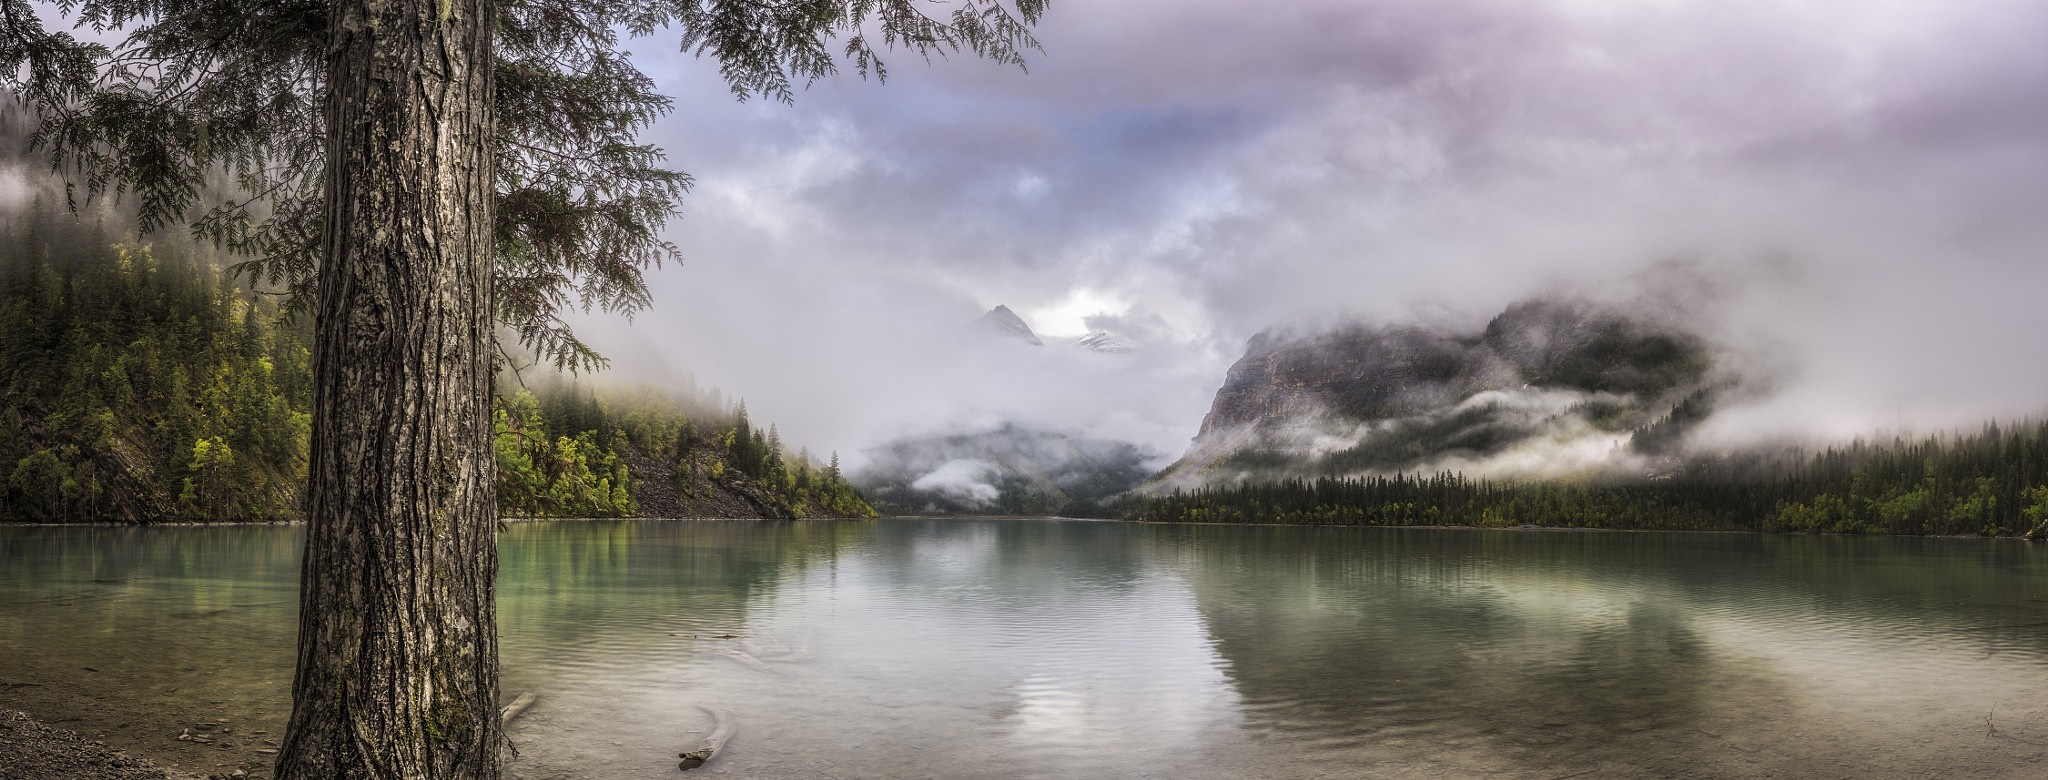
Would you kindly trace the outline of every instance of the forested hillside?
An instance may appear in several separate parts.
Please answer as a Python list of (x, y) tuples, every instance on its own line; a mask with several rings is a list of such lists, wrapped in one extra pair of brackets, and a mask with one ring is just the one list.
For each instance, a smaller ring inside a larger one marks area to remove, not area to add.
[(182, 247), (131, 244), (43, 207), (0, 229), (0, 431), (0, 471), (5, 471), (5, 519), (39, 521), (274, 520), (295, 516), (305, 469), (312, 378), (306, 334), (281, 318), (266, 296), (249, 296)]
[(1928, 535), (2048, 536), (2048, 420), (2003, 428), (1993, 424), (1974, 434), (1855, 444), (1813, 452), (1790, 450), (1696, 459), (1675, 473), (1655, 479), (1509, 482), (1466, 479), (1455, 474), (1295, 480), (1204, 489), (1124, 504), (1123, 516), (1148, 521), (1372, 525), (1518, 526)]
[(875, 512), (840, 474), (836, 453), (822, 466), (806, 452), (788, 453), (772, 423), (766, 430), (754, 426), (743, 401), (727, 407), (716, 391), (701, 391), (693, 385), (669, 390), (648, 388), (602, 392), (556, 377), (527, 390), (514, 379), (500, 378), (501, 394), (494, 409), (500, 510), (508, 516), (547, 517), (675, 516), (698, 517), (867, 517)]
[[(207, 252), (175, 239), (139, 243), (39, 202), (0, 228), (0, 520), (46, 522), (271, 521), (297, 519), (305, 476), (311, 401), (310, 336), (303, 317), (284, 317), (273, 296), (249, 290), (219, 268)], [(501, 510), (508, 516), (867, 516), (873, 512), (836, 469), (785, 451), (774, 428), (755, 429), (742, 403), (727, 407), (716, 393), (693, 388), (602, 393), (555, 376), (528, 390), (509, 371), (499, 382), (496, 416)]]

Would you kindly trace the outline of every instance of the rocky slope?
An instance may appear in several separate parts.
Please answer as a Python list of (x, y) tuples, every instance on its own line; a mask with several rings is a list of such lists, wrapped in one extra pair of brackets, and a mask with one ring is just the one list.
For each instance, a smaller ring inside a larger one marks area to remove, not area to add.
[(1350, 323), (1324, 328), (1282, 327), (1258, 334), (1228, 373), (1188, 453), (1151, 483), (1153, 491), (1250, 478), (1384, 472), (1439, 468), (1492, 472), (1549, 474), (1615, 467), (1640, 468), (1637, 429), (1652, 429), (1663, 444), (1682, 437), (1684, 424), (1702, 419), (1715, 389), (1727, 381), (1716, 373), (1708, 341), (1650, 313), (1583, 300), (1535, 299), (1513, 304), (1476, 333), (1429, 326)]

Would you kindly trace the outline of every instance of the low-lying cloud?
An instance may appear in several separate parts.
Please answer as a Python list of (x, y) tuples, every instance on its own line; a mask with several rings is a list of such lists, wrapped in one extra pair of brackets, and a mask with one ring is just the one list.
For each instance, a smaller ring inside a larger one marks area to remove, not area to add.
[[(740, 393), (795, 441), (848, 453), (906, 433), (984, 429), (1008, 420), (1129, 440), (1169, 454), (1185, 448), (1226, 369), (1259, 329), (1305, 312), (1340, 311), (1381, 319), (1479, 318), (1547, 287), (1625, 278), (1678, 257), (1725, 281), (1716, 329), (1782, 369), (1780, 391), (1724, 411), (1701, 436), (1730, 443), (1782, 435), (1842, 435), (1902, 424), (1933, 427), (2041, 410), (2048, 376), (2036, 335), (2047, 330), (2048, 222), (2037, 215), (2048, 196), (2048, 6), (2027, 0), (1716, 3), (1705, 0), (1311, 0), (1273, 8), (1220, 0), (1055, 3), (1029, 74), (969, 60), (895, 64), (888, 85), (828, 78), (789, 106), (732, 102), (709, 63), (674, 53), (672, 39), (649, 40), (639, 57), (682, 107), (652, 134), (700, 182), (674, 232), (689, 263), (654, 275), (657, 306), (628, 328), (596, 323), (621, 375), (657, 379), (688, 371)], [(958, 325), (1004, 303), (1049, 332), (1101, 326), (1134, 347), (1121, 357), (952, 344)]]
[(912, 481), (909, 485), (913, 490), (936, 494), (976, 509), (985, 508), (995, 503), (1000, 496), (1000, 490), (992, 482), (998, 471), (996, 466), (985, 461), (970, 459), (956, 459), (947, 461)]

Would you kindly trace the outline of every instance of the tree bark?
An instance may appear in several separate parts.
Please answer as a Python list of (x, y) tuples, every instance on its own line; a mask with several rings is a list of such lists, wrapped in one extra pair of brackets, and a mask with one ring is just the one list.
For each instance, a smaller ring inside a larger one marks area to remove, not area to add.
[(298, 659), (292, 719), (276, 765), (279, 779), (498, 778), (506, 757), (500, 718), (494, 596), (496, 519), (489, 409), (493, 338), (492, 3), (487, 0), (338, 0), (331, 9), (328, 58), (326, 210), (316, 326), (314, 399)]

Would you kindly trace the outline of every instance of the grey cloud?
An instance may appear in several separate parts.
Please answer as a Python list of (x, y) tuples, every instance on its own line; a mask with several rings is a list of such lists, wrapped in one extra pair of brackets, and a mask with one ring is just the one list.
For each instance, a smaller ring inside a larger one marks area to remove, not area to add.
[(990, 481), (997, 472), (992, 464), (976, 460), (962, 459), (948, 461), (913, 481), (910, 487), (916, 490), (938, 493), (977, 508), (985, 507), (993, 503), (1001, 493)]
[[(640, 57), (683, 106), (653, 137), (701, 181), (674, 233), (690, 263), (656, 275), (657, 308), (629, 328), (596, 322), (629, 375), (691, 371), (743, 394), (795, 441), (849, 452), (905, 431), (1026, 418), (1057, 429), (1107, 430), (1166, 452), (1184, 447), (1223, 372), (1251, 334), (1275, 321), (1313, 311), (1367, 312), (1377, 318), (1478, 316), (1545, 286), (1620, 283), (1671, 257), (1694, 258), (1702, 280), (1716, 280), (1715, 326), (1787, 377), (1782, 392), (1729, 412), (1716, 435), (1726, 442), (1783, 432), (1844, 433), (1903, 422), (1939, 425), (2040, 410), (2048, 378), (2034, 341), (2048, 320), (2034, 300), (2047, 285), (2048, 111), (2048, 53), (2035, 42), (2048, 10), (2024, 0), (1761, 3), (1479, 0), (1249, 4), (1245, 2), (1056, 3), (1030, 74), (962, 59), (926, 67), (898, 58), (888, 85), (829, 79), (787, 106), (733, 103), (704, 64), (650, 43)], [(1081, 291), (1119, 305), (1086, 318), (1145, 348), (1123, 356), (1017, 355), (951, 343), (951, 329), (1000, 302), (1022, 312), (1054, 310)], [(1709, 289), (1695, 284), (1670, 293), (1676, 303)]]

